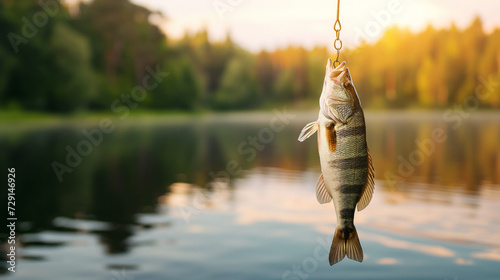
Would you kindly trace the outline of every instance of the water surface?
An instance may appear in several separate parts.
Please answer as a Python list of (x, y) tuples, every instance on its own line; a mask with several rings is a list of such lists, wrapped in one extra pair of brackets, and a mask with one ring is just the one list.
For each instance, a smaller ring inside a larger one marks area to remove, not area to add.
[[(290, 119), (278, 118), (273, 114), (251, 113), (174, 118), (161, 117), (112, 121), (116, 128), (112, 133), (103, 133), (102, 141), (86, 150), (82, 142), (88, 139), (82, 131), (92, 132), (98, 123), (73, 121), (33, 125), (17, 124), (0, 126), (0, 169), (16, 168), (17, 237), (21, 247), (15, 273), (2, 272), (13, 279), (388, 279), (500, 279), (500, 114), (476, 113), (467, 118), (451, 121), (439, 113), (367, 113), (369, 146), (376, 172), (376, 192), (371, 204), (364, 211), (356, 213), (355, 221), (365, 256), (362, 264), (347, 259), (330, 268), (327, 256), (336, 221), (333, 204), (321, 205), (315, 199), (315, 186), (320, 170), (315, 138), (299, 144), (296, 140), (301, 128), (315, 117), (315, 113), (301, 113)], [(54, 161), (72, 170), (61, 175), (61, 183), (53, 168)], [(68, 152), (80, 148), (80, 160), (69, 158), (74, 167), (68, 165)]]

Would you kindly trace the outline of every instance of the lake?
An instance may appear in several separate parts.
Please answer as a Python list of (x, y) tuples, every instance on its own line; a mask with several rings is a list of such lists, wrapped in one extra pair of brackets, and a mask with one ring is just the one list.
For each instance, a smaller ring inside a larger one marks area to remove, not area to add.
[[(290, 113), (279, 109), (272, 113), (236, 113), (181, 116), (132, 117), (124, 119), (40, 121), (33, 124), (22, 122), (0, 125), (0, 166), (5, 179), (8, 168), (16, 168), (16, 273), (9, 272), (6, 260), (8, 231), (2, 230), (2, 275), (15, 279), (149, 279), (434, 279), (439, 280), (500, 279), (500, 114), (493, 112), (473, 112), (468, 115), (453, 113), (367, 112), (367, 138), (376, 173), (375, 194), (369, 206), (356, 214), (355, 221), (365, 256), (362, 264), (346, 258), (331, 268), (327, 256), (336, 222), (333, 204), (320, 205), (315, 198), (315, 186), (320, 170), (315, 137), (301, 143), (296, 140), (303, 126), (317, 117), (315, 112)], [(6, 185), (0, 197), (6, 202)], [(6, 221), (8, 211), (2, 211), (1, 218)]]

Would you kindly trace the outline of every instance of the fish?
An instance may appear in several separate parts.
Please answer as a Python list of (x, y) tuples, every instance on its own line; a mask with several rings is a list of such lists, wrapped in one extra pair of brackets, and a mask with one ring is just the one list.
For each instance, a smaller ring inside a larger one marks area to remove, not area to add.
[(333, 201), (337, 219), (337, 224), (331, 246), (329, 256), (330, 265), (334, 265), (346, 257), (362, 263), (364, 257), (363, 252), (354, 223), (355, 208), (360, 211), (366, 208), (372, 199), (374, 191), (374, 170), (366, 139), (366, 130), (365, 119), (362, 106), (345, 61), (341, 63), (335, 68), (330, 57), (327, 63), (323, 89), (319, 100), (320, 108), (317, 120), (306, 125), (301, 132), (298, 141), (303, 142), (317, 132), (318, 140), (318, 150), (321, 166), (321, 173), (316, 186), (316, 196), (319, 203), (324, 204)]

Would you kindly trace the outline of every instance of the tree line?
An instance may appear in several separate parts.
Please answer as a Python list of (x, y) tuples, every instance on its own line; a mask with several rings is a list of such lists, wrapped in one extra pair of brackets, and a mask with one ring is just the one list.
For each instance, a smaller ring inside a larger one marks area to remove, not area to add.
[[(96, 0), (79, 3), (77, 11), (71, 11), (59, 0), (0, 0), (0, 99), (0, 108), (55, 112), (73, 112), (79, 110), (109, 110), (112, 103), (134, 93), (138, 86), (142, 86), (140, 108), (155, 110), (195, 110), (199, 109), (230, 110), (259, 108), (279, 104), (296, 103), (315, 104), (322, 89), (326, 59), (331, 55), (326, 46), (307, 49), (296, 47), (253, 53), (237, 45), (229, 35), (222, 41), (210, 41), (206, 29), (194, 34), (187, 34), (180, 40), (172, 40), (150, 19), (163, 16), (126, 0)], [(341, 58), (347, 61), (356, 86), (365, 106), (375, 108), (442, 107), (462, 102), (476, 91), (480, 81), (487, 80), (493, 93), (480, 100), (482, 107), (498, 107), (500, 103), (500, 89), (494, 86), (500, 79), (500, 29), (486, 35), (479, 17), (467, 29), (461, 30), (454, 26), (439, 30), (429, 27), (418, 34), (396, 27), (389, 29), (376, 44), (364, 43), (355, 49), (342, 51)], [(150, 74), (152, 68), (168, 74), (162, 81), (150, 86), (144, 85), (146, 76)]]

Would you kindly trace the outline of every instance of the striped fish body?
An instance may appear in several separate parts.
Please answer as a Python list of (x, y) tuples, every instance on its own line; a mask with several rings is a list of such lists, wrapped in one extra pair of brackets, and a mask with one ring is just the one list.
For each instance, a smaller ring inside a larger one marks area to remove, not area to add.
[[(345, 256), (361, 262), (363, 258), (363, 253), (354, 224), (354, 215), (356, 207), (359, 211), (365, 208), (369, 203), (373, 194), (373, 170), (367, 146), (364, 114), (348, 70), (343, 63), (335, 69), (329, 69), (330, 61), (329, 61), (324, 89), (320, 101), (321, 109), (317, 121), (306, 125), (299, 138), (299, 141), (303, 141), (318, 131), (318, 149), (320, 158), (322, 174), (318, 181), (316, 192), (318, 201), (323, 204), (333, 200), (337, 218), (337, 226), (332, 243), (330, 254), (330, 264), (332, 265), (342, 260)], [(329, 80), (333, 80), (333, 85)]]
[(368, 156), (365, 129), (364, 118), (362, 110), (357, 110), (347, 124), (335, 124), (320, 113), (319, 119), (318, 140), (318, 147), (322, 174), (326, 189), (332, 198), (335, 206), (337, 218), (337, 223), (341, 226), (352, 227), (354, 216), (355, 208), (361, 196), (367, 180), (368, 166)]

